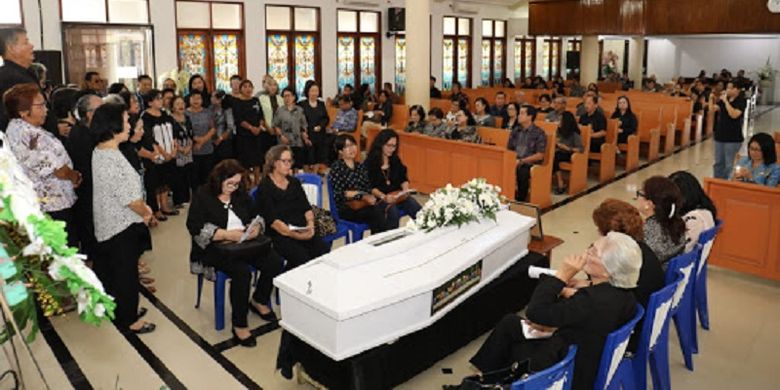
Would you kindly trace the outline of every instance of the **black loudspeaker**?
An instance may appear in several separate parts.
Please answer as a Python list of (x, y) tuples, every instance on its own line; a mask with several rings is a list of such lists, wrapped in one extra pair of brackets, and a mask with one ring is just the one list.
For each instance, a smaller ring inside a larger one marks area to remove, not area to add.
[(405, 31), (405, 8), (396, 7), (388, 8), (388, 31), (392, 32)]
[(580, 52), (578, 51), (567, 51), (566, 54), (566, 68), (569, 69), (578, 69), (580, 66)]
[(35, 62), (42, 63), (47, 69), (47, 79), (54, 85), (59, 85), (63, 84), (62, 61), (62, 55), (61, 51), (51, 50), (34, 50)]

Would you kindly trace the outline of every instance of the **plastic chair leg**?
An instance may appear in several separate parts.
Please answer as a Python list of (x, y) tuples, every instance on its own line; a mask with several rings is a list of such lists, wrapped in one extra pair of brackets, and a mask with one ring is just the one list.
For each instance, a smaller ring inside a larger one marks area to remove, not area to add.
[(200, 307), (201, 299), (201, 295), (204, 277), (202, 273), (201, 273), (197, 275), (197, 292), (195, 308), (199, 308)]
[(216, 330), (220, 331), (224, 329), (225, 325), (224, 313), (225, 311), (225, 292), (227, 276), (221, 272), (217, 272), (217, 275), (214, 287), (215, 318), (215, 326)]
[(624, 358), (619, 365), (615, 374), (615, 379), (613, 379), (613, 384), (611, 384), (610, 388), (626, 390), (633, 390), (637, 389), (631, 359)]
[(691, 371), (694, 371), (692, 358), (693, 352), (693, 340), (690, 332), (691, 328), (690, 319), (686, 319), (686, 316), (681, 311), (686, 309), (684, 307), (672, 318), (677, 332), (680, 345), (683, 355), (686, 367)]
[[(659, 339), (654, 351), (650, 355), (649, 361), (652, 380), (654, 390), (670, 390), (671, 386), (669, 364), (669, 352), (668, 329), (666, 329), (667, 334), (663, 336)], [(643, 387), (638, 383), (640, 389), (647, 389), (646, 378), (646, 371), (645, 372), (645, 382)], [(641, 369), (646, 370), (645, 366)]]
[(696, 308), (698, 312), (698, 317), (702, 327), (706, 330), (710, 330), (710, 325), (708, 311), (707, 281), (707, 280), (706, 265), (702, 272), (702, 273), (699, 277), (696, 284), (696, 290), (694, 295), (695, 299)]
[(361, 228), (356, 228), (352, 230), (351, 229), (351, 233), (352, 239), (351, 237), (351, 242), (357, 242), (363, 239), (364, 233), (365, 233), (365, 229)]

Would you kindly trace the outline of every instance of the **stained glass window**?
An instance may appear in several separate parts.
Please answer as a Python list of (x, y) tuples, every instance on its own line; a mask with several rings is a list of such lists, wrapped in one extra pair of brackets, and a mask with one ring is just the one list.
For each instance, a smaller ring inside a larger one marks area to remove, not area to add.
[(239, 66), (239, 47), (238, 43), (239, 37), (235, 34), (219, 34), (214, 37), (214, 44), (213, 48), (214, 54), (214, 67), (215, 85), (217, 90), (230, 91), (230, 76), (240, 73)]
[(192, 33), (190, 34), (180, 34), (178, 41), (179, 62), (181, 69), (185, 71), (191, 75), (196, 74), (207, 75), (207, 43), (205, 34)]
[(306, 81), (311, 80), (315, 80), (315, 47), (316, 39), (314, 35), (310, 34), (300, 34), (295, 37), (295, 49), (294, 53), (295, 61), (295, 88), (298, 96), (302, 96)]
[(454, 40), (446, 37), (443, 41), (443, 71), (442, 88), (446, 90), (451, 89), (453, 80), (454, 70)]
[(374, 37), (362, 37), (360, 41), (360, 72), (361, 84), (368, 84), (372, 93), (376, 91), (376, 68), (375, 63), (376, 45), (376, 41)]
[(504, 77), (504, 53), (503, 40), (494, 40), (493, 66), (493, 79), (495, 85), (499, 85)]
[(551, 54), (550, 45), (551, 47), (549, 39), (544, 39), (542, 47), (542, 63), (541, 74), (545, 76), (549, 75), (550, 69), (550, 52)]
[(464, 88), (469, 88), (468, 82), (469, 68), (468, 70), (469, 60), (469, 40), (465, 38), (460, 38), (458, 41), (458, 80)]
[(486, 39), (482, 41), (481, 50), (481, 86), (490, 86), (491, 60), (491, 41)]
[(535, 62), (536, 54), (535, 45), (535, 41), (533, 39), (525, 41), (524, 46), (525, 46), (524, 51), (525, 64), (524, 69), (525, 73), (525, 77), (530, 77), (534, 75), (535, 71)]
[(535, 38), (531, 37), (526, 37), (522, 38), (517, 38), (514, 42), (515, 72), (515, 78), (521, 82), (525, 80), (526, 78), (534, 76), (535, 58), (536, 55), (535, 50)]
[(288, 57), (288, 39), (287, 35), (275, 34), (268, 36), (267, 41), (268, 74), (277, 81), (280, 89), (286, 88), (289, 84)]
[(338, 39), (337, 47), (338, 54), (338, 86), (339, 92), (347, 84), (354, 86), (355, 84), (354, 64), (355, 56), (354, 38), (351, 36), (343, 36)]
[(561, 39), (551, 38), (547, 38), (543, 40), (542, 55), (543, 60), (542, 69), (542, 75), (548, 78), (548, 80), (558, 75), (559, 73), (559, 68), (561, 53), (562, 43)]
[(522, 79), (523, 75), (523, 42), (516, 40), (513, 45), (514, 51), (514, 76), (515, 80)]
[(395, 44), (395, 83), (396, 91), (399, 95), (403, 95), (405, 91), (406, 73), (406, 42), (404, 37), (396, 37)]

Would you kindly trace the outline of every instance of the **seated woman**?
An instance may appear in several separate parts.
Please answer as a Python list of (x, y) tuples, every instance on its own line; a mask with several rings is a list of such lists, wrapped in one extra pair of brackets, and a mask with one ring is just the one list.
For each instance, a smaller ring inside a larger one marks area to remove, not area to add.
[(638, 190), (636, 194), (639, 210), (645, 220), (644, 232), (645, 241), (652, 249), (664, 267), (669, 260), (683, 251), (685, 244), (685, 224), (680, 215), (682, 207), (682, 196), (678, 187), (670, 180), (662, 176), (655, 176), (648, 179), (643, 183), (642, 190)]
[(617, 140), (618, 144), (624, 144), (628, 142), (628, 137), (636, 132), (638, 127), (638, 121), (636, 116), (632, 111), (630, 102), (627, 96), (620, 96), (618, 99), (616, 108), (611, 117), (611, 119), (618, 119), (618, 129)]
[(735, 180), (773, 187), (777, 186), (780, 181), (780, 165), (777, 164), (777, 159), (775, 145), (772, 137), (766, 133), (759, 133), (752, 136), (748, 144), (748, 156), (740, 158), (735, 165), (731, 180)]
[(669, 179), (677, 185), (682, 195), (682, 206), (680, 212), (685, 223), (686, 229), (685, 235), (686, 239), (685, 252), (689, 252), (695, 248), (701, 233), (706, 230), (713, 228), (717, 217), (717, 211), (715, 206), (711, 200), (705, 193), (698, 181), (693, 175), (685, 171), (677, 171), (669, 176)]
[(334, 147), (339, 158), (332, 164), (329, 178), (332, 182), (335, 204), (330, 207), (336, 207), (341, 218), (351, 221), (368, 224), (373, 234), (397, 228), (399, 224), (399, 213), (396, 207), (376, 198), (371, 192), (372, 187), (365, 165), (355, 161), (357, 152), (355, 139), (351, 135), (345, 134), (339, 134), (334, 141)]
[(410, 120), (405, 129), (405, 132), (412, 133), (417, 133), (424, 134), (426, 125), (425, 120), (425, 112), (423, 107), (419, 105), (415, 105), (409, 108), (409, 118)]
[(361, 110), (363, 113), (363, 117), (361, 125), (361, 133), (364, 138), (366, 138), (368, 133), (368, 128), (381, 128), (382, 117), (381, 116), (382, 111), (377, 108), (377, 102), (376, 98), (373, 94), (369, 94), (364, 98)]
[(270, 149), (265, 158), (264, 173), (256, 200), (262, 215), (269, 224), (269, 236), (273, 239), (274, 247), (283, 258), (287, 260), (286, 270), (292, 269), (328, 252), (328, 247), (319, 237), (315, 236), (314, 223), (314, 214), (301, 184), (299, 180), (292, 175), (293, 155), (291, 148), (286, 145), (276, 145)]
[[(640, 248), (630, 236), (616, 232), (610, 232), (593, 243), (585, 253), (566, 258), (554, 276), (542, 276), (526, 308), (526, 320), (510, 313), (501, 320), (470, 362), (483, 373), (508, 367), (514, 363), (530, 359), (531, 371), (540, 371), (557, 363), (566, 353), (570, 345), (577, 345), (578, 349), (575, 359), (573, 389), (592, 389), (606, 338), (609, 333), (619, 328), (634, 317), (637, 302), (630, 289), (636, 287), (642, 260)], [(580, 270), (588, 275), (592, 285), (576, 290), (565, 287)], [(524, 337), (523, 322), (531, 328), (554, 333), (548, 338), (528, 340)]]
[[(283, 260), (269, 245), (255, 247), (250, 251), (233, 251), (231, 256), (226, 255), (227, 251), (220, 247), (224, 244), (237, 243), (242, 239), (248, 226), (256, 215), (252, 201), (247, 192), (247, 172), (236, 159), (228, 159), (217, 164), (209, 175), (208, 182), (200, 188), (194, 196), (190, 207), (186, 225), (193, 241), (191, 257), (197, 259), (227, 274), (231, 279), (229, 296), (232, 309), (233, 338), (236, 343), (246, 347), (255, 347), (256, 341), (249, 330), (247, 321), (248, 311), (251, 310), (267, 322), (276, 321), (276, 317), (270, 306), (259, 302), (268, 302), (271, 294), (273, 278), (281, 272)], [(262, 222), (250, 231), (245, 242), (257, 239), (265, 228)], [(259, 281), (250, 301), (249, 297), (252, 278), (252, 268), (260, 271)]]
[(446, 138), (448, 128), (447, 124), (444, 120), (444, 114), (442, 110), (438, 107), (434, 107), (429, 111), (428, 116), (428, 122), (424, 130), (424, 134), (429, 136), (442, 138)]
[(566, 193), (566, 187), (564, 183), (563, 174), (560, 168), (560, 162), (570, 162), (572, 154), (576, 152), (578, 153), (582, 152), (584, 148), (575, 117), (571, 112), (565, 111), (562, 115), (561, 120), (556, 135), (557, 139), (556, 144), (556, 149), (554, 159), (553, 169), (556, 179), (556, 185), (554, 190), (556, 194), (560, 195)]
[(459, 110), (456, 114), (454, 125), (451, 125), (448, 130), (447, 138), (472, 143), (479, 143), (479, 136), (475, 126), (469, 124), (472, 120), (469, 111)]
[(487, 100), (482, 97), (480, 97), (475, 100), (475, 110), (474, 119), (477, 126), (488, 127), (496, 127), (496, 119), (488, 112), (489, 104)]
[(502, 128), (506, 129), (511, 131), (519, 127), (519, 119), (518, 115), (520, 111), (520, 105), (515, 102), (510, 102), (507, 106), (506, 110), (508, 119), (503, 123)]
[(398, 134), (392, 129), (384, 129), (378, 133), (371, 146), (365, 164), (371, 183), (371, 193), (376, 197), (403, 210), (409, 216), (414, 219), (421, 206), (410, 194), (401, 194), (402, 191), (408, 191), (410, 187), (406, 166), (402, 162), (398, 156), (399, 142)]
[(549, 113), (553, 111), (553, 107), (551, 106), (552, 102), (550, 95), (545, 93), (539, 96), (539, 105), (538, 112), (541, 113), (545, 114)]

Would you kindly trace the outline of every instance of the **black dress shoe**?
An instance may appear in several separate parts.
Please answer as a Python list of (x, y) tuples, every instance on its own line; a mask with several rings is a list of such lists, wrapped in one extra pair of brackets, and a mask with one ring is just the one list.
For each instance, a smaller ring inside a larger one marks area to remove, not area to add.
[(162, 211), (163, 214), (167, 216), (176, 216), (180, 214), (181, 213), (177, 210), (174, 210), (170, 211)]
[(256, 306), (251, 302), (249, 304), (249, 308), (252, 312), (256, 314), (262, 319), (268, 322), (275, 322), (279, 320), (273, 311), (273, 310), (266, 314), (262, 314)]
[(138, 334), (144, 334), (153, 332), (156, 328), (156, 325), (152, 323), (145, 323), (141, 328), (137, 329), (129, 329), (131, 333)]
[(139, 309), (137, 318), (139, 319), (146, 315), (148, 311), (147, 308), (142, 307), (142, 308)]
[(250, 336), (244, 339), (242, 339), (236, 334), (235, 329), (231, 329), (231, 330), (233, 337), (233, 341), (238, 344), (244, 347), (254, 347), (258, 344), (254, 336), (250, 335)]

